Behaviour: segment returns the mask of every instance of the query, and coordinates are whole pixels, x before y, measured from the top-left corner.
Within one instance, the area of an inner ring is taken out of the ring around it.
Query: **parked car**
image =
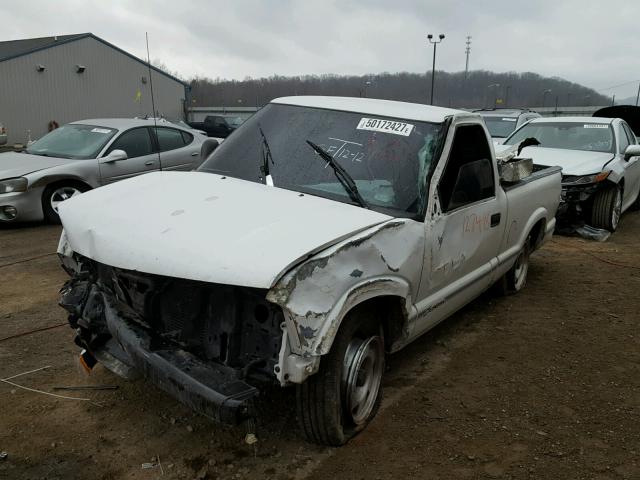
[[[529,159],[499,165],[510,181],[503,184],[484,121],[476,114],[430,106],[360,98],[320,97],[290,97],[274,100],[245,123],[194,172],[157,172],[91,192],[59,208],[64,229],[59,248],[60,258],[71,277],[62,290],[60,303],[67,309],[87,366],[99,361],[119,375],[130,376],[139,373],[186,404],[213,419],[234,423],[255,415],[251,401],[267,384],[296,385],[298,417],[309,441],[338,446],[365,428],[379,407],[386,352],[397,352],[497,282],[504,292],[515,293],[525,286],[530,254],[552,235],[560,193],[560,168],[537,168],[529,178],[518,180],[516,173],[533,168]],[[101,215],[86,214],[98,208]]]
[[[58,206],[63,201],[100,186],[144,173],[161,170],[192,170],[200,161],[200,147],[206,138],[174,125],[165,125],[155,128],[152,121],[138,119],[94,119],[70,123],[54,130],[33,143],[23,153],[9,152],[0,154],[0,223],[45,220],[59,223]]]
[[[6,130],[2,123],[0,123],[0,145],[5,145],[7,142],[7,135]]]
[[[211,116],[206,116],[203,122],[188,122],[191,128],[192,128],[204,131],[210,137],[219,138],[223,139],[229,136],[242,122],[238,122],[239,117],[231,117],[220,115],[209,115]]]
[[[563,171],[561,216],[571,222],[578,220],[584,221],[594,227],[613,231],[617,228],[621,214],[630,208],[640,208],[640,146],[632,130],[624,120],[617,118],[572,117],[538,118],[520,128],[503,142],[505,146],[518,143],[527,138],[535,138],[540,145],[527,147],[522,153],[539,164],[561,166]]]
[[[527,109],[495,108],[491,109],[486,109],[474,110],[482,116],[490,133],[492,138],[496,143],[500,143],[503,139],[509,136],[515,130],[531,120],[536,118],[540,118],[541,115],[531,110]]]
[[[167,119],[168,122],[172,123],[181,127],[189,130],[200,135],[207,136],[208,136],[206,131],[193,128],[188,123],[183,120],[179,119]]]

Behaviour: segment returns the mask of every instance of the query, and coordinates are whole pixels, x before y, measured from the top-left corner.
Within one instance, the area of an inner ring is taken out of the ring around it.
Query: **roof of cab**
[[[562,117],[543,117],[534,119],[529,123],[572,123],[601,124],[607,123],[608,124],[612,123],[615,120],[612,118],[592,117],[588,116],[564,116]]]
[[[395,118],[399,119],[441,123],[449,116],[478,116],[465,111],[427,105],[395,101],[353,97],[309,96],[292,96],[273,99],[271,103],[308,107],[357,113]]]

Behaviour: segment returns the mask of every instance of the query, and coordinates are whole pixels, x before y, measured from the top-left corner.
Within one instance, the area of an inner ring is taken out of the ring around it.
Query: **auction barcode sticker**
[[[111,133],[111,131],[110,129],[98,128],[94,128],[90,131],[93,133],[98,133],[107,134]]]
[[[609,126],[605,124],[585,124],[584,123],[583,128],[596,128],[607,129]]]
[[[359,130],[365,130],[388,133],[405,136],[409,136],[414,128],[414,125],[402,122],[378,119],[370,118],[362,118],[356,128]]]

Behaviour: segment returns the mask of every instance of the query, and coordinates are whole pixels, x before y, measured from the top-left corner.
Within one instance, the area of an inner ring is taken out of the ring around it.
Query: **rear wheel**
[[[511,295],[519,292],[524,288],[527,279],[530,262],[531,239],[529,237],[526,241],[523,247],[519,253],[515,263],[507,273],[503,276],[498,285],[500,289],[500,293],[504,295]]]
[[[594,195],[591,216],[591,225],[594,227],[608,230],[613,233],[617,228],[620,219],[622,207],[622,191],[619,185],[614,185],[605,189],[601,190]]]
[[[332,346],[330,353],[323,357],[319,372],[297,387],[297,408],[300,425],[308,440],[322,445],[339,446],[364,429],[377,413],[382,395],[382,379],[384,371],[385,360],[383,332],[378,322],[360,311],[345,320]]]
[[[84,185],[72,183],[59,183],[47,186],[44,191],[42,199],[42,203],[43,211],[46,221],[50,223],[59,224],[60,220],[58,213],[58,208],[59,204],[90,189]]]

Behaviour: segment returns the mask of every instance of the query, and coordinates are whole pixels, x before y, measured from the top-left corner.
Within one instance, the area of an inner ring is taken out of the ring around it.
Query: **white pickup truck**
[[[194,172],[155,172],[89,192],[62,204],[59,211],[64,228],[59,247],[60,260],[71,277],[62,290],[60,305],[67,309],[86,366],[98,361],[125,378],[138,373],[204,415],[225,422],[239,422],[255,414],[254,399],[266,384],[296,385],[299,422],[309,441],[338,446],[366,427],[379,406],[386,354],[401,349],[496,283],[508,294],[524,288],[531,253],[552,235],[561,189],[561,173],[558,167],[538,168],[523,160],[497,165],[489,135],[480,116],[461,111],[390,101],[328,97],[293,97],[274,100],[248,120]]]

